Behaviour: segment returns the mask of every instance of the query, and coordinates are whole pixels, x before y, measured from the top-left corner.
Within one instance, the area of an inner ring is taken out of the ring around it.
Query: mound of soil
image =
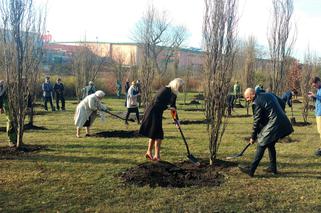
[[[295,99],[293,101],[292,99],[292,103],[303,103],[299,100]]]
[[[120,130],[116,130],[114,131],[105,131],[96,133],[91,135],[93,137],[102,137],[107,138],[111,137],[128,138],[137,137],[141,137],[141,136],[138,131],[128,131]]]
[[[194,112],[201,111],[205,111],[205,109],[199,108],[200,109],[196,108],[197,109],[193,108],[186,108],[188,109],[183,109],[181,110],[188,111],[196,111]]]
[[[209,121],[205,119],[206,120],[180,120],[180,124],[188,125],[191,124],[205,124],[209,123]]]
[[[201,166],[197,167],[190,162],[186,161],[180,163],[172,164],[166,161],[152,162],[151,161],[141,164],[129,169],[119,175],[126,184],[132,184],[140,186],[150,185],[148,186],[152,187],[178,187],[203,186],[219,186],[224,183],[225,180],[224,171],[228,171],[231,167],[235,167],[238,165],[236,163],[217,160],[216,164],[214,166],[210,166],[207,161],[201,161]]]
[[[1,147],[0,150],[0,159],[10,159],[18,156],[22,156],[27,155],[33,152],[36,152],[42,150],[47,150],[47,147],[43,145],[23,145],[23,146],[18,148],[14,147]]]
[[[293,126],[302,127],[311,125],[313,123],[307,122],[308,123],[302,122],[293,122],[292,124]]]

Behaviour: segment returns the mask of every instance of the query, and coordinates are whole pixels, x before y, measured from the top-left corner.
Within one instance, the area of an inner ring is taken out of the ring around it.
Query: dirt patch
[[[203,94],[198,94],[194,96],[195,99],[200,100],[204,100],[205,99]]]
[[[278,139],[278,143],[291,143],[298,142],[300,141],[296,139],[292,139],[292,138],[288,136],[283,138],[279,140]]]
[[[195,124],[205,124],[209,123],[209,121],[205,119],[206,120],[181,120],[179,121],[181,125],[182,124],[186,125]],[[174,125],[174,122],[173,123]]]
[[[233,107],[236,108],[245,108],[242,104],[238,103],[236,103],[236,105],[235,103]]]
[[[107,138],[112,137],[127,138],[138,137],[142,137],[139,133],[138,131],[129,131],[118,130],[114,131],[105,131],[96,133],[91,135],[91,137],[102,137]]]
[[[232,117],[237,118],[245,118],[252,117],[252,115],[233,115],[233,114],[229,117],[231,117],[234,118]]]
[[[193,100],[188,103],[181,103],[178,105],[200,105],[201,103],[197,100]]]
[[[313,123],[308,122],[304,123],[306,122],[293,122],[292,124],[293,126],[302,127],[311,125]]]
[[[49,130],[47,128],[40,126],[33,125],[29,124],[26,124],[24,127],[25,130]]]
[[[293,101],[292,99],[292,103],[303,103],[299,100],[295,99]]]
[[[140,186],[150,185],[148,186],[152,187],[175,187],[182,188],[180,187],[201,186],[219,186],[224,183],[225,179],[224,173],[229,171],[232,168],[237,166],[237,164],[232,162],[217,160],[214,166],[209,166],[208,160],[201,161],[201,166],[197,167],[190,162],[186,161],[174,164],[165,161],[153,162],[148,162],[141,164],[129,169],[119,175],[126,184],[132,184]]]
[[[198,111],[203,111],[201,112],[205,111],[205,109],[199,108],[186,108],[188,109],[183,109],[181,110],[188,111],[193,111],[197,112]]]
[[[14,147],[1,147],[0,150],[0,159],[12,159],[18,156],[21,156],[30,155],[30,153],[37,152],[43,150],[47,150],[47,146],[41,145],[23,145],[23,146],[18,148]]]

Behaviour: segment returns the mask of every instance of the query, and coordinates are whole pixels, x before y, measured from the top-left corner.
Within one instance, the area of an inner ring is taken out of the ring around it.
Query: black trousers
[[[276,173],[277,171],[276,160],[276,156],[275,143],[277,142],[274,142],[264,146],[257,145],[256,154],[254,160],[251,165],[250,170],[250,175],[254,175],[255,171],[259,164],[263,156],[266,149],[267,148],[269,152],[270,163],[270,167],[272,171]]]
[[[60,109],[59,102],[60,100],[61,102],[61,109],[64,110],[65,110],[65,100],[63,95],[60,95],[56,94],[56,107],[58,111]]]
[[[45,110],[48,110],[48,106],[47,105],[48,101],[49,101],[52,111],[55,111],[55,109],[52,102],[52,98],[50,97],[44,97],[44,104]]]
[[[139,123],[139,112],[138,107],[134,107],[136,108],[127,108],[127,112],[125,120],[126,120],[127,123],[130,113],[136,113],[137,122]]]

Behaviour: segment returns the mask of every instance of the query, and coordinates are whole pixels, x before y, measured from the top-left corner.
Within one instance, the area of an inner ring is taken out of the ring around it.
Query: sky
[[[133,33],[135,26],[142,16],[148,5],[152,4],[160,11],[165,11],[170,21],[175,25],[185,25],[189,35],[185,43],[185,47],[201,47],[202,35],[202,25],[204,2],[203,0],[89,0],[48,0],[47,29],[52,36],[54,41],[60,42],[65,41],[77,41],[81,40],[107,42],[133,42]],[[294,14],[293,19],[297,28],[297,37],[293,54],[302,60],[308,48],[319,55],[321,55],[321,0],[293,0],[294,4]],[[267,32],[269,24],[271,20],[271,12],[272,0],[239,0],[239,23],[238,30],[240,39],[246,39],[251,35],[255,37],[259,45],[267,48]],[[46,0],[37,0],[37,2],[43,3]]]

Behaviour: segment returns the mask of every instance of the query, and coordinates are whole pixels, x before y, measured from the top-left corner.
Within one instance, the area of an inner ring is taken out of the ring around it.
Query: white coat
[[[137,97],[138,95],[134,93],[137,93],[137,89],[133,84],[129,89],[127,94],[127,98],[126,107],[129,108],[134,108],[138,107],[137,102]]]
[[[95,119],[97,114],[97,111],[103,111],[107,110],[107,107],[102,104],[101,103],[99,99],[95,94],[91,94],[84,98],[77,106],[74,118],[74,122],[77,127],[80,128],[82,127],[89,118],[91,116],[91,120],[90,126],[91,126]]]

